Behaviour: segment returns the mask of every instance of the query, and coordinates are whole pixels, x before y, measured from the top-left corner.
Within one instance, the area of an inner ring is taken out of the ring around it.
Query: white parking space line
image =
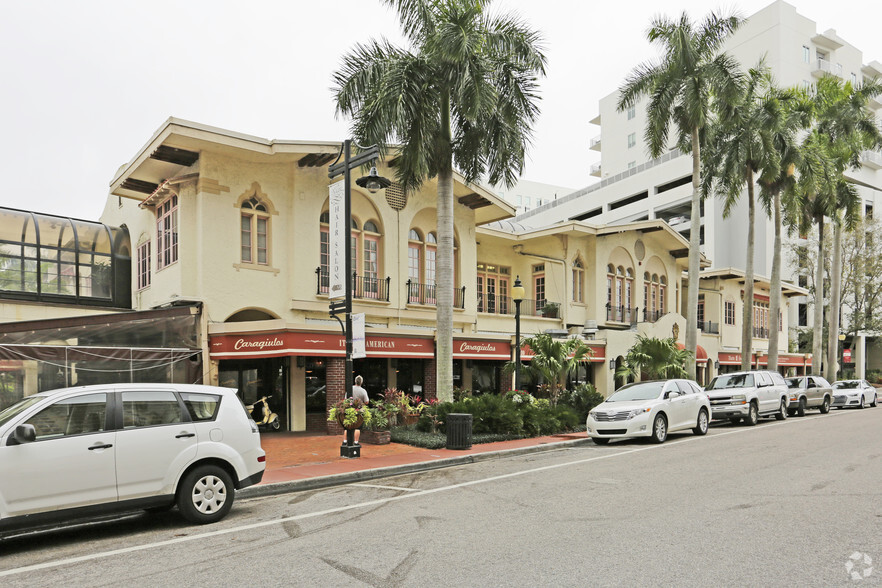
[[[348,486],[360,487],[369,488],[384,489],[400,491],[417,492],[421,491],[421,489],[414,488],[400,487],[380,485],[368,484],[363,484],[349,484]]]
[[[810,422],[819,418],[829,418],[831,415],[817,415],[764,424],[758,427],[745,427],[717,433],[706,436],[688,438],[671,443],[638,447],[577,460],[528,469],[426,490],[420,490],[396,496],[372,500],[351,505],[234,527],[196,535],[190,535],[162,541],[26,566],[0,571],[0,578],[61,566],[80,563],[199,540],[282,524],[288,522],[304,520],[359,509],[371,507],[402,500],[513,478],[545,471],[584,464],[654,450],[675,448],[683,444],[732,435],[760,432],[773,427]],[[394,487],[398,490],[412,490],[403,488]]]

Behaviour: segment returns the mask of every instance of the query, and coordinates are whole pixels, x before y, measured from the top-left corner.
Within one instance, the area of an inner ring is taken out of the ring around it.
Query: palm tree
[[[437,176],[437,389],[439,400],[452,400],[452,352],[454,276],[453,245],[453,169],[454,163],[469,183],[486,175],[491,184],[513,185],[523,169],[526,150],[538,112],[537,79],[544,75],[546,61],[539,35],[514,16],[491,16],[486,12],[492,0],[380,0],[397,11],[409,48],[398,48],[384,40],[357,45],[346,57],[333,79],[338,114],[353,117],[352,130],[356,140],[368,144],[379,143],[385,153],[390,142],[397,141],[396,175],[405,190],[412,191],[429,179]]]
[[[589,359],[593,353],[591,349],[579,339],[557,339],[548,334],[541,333],[525,339],[521,345],[529,347],[533,354],[530,363],[522,368],[529,377],[536,381],[543,381],[549,388],[549,397],[554,405],[563,387],[564,378],[569,374],[575,372],[580,363]],[[504,369],[506,373],[511,373],[515,367],[513,362],[508,362]]]
[[[753,320],[755,225],[755,179],[761,171],[780,169],[780,156],[773,139],[785,122],[784,112],[773,85],[768,69],[762,62],[751,69],[739,85],[740,94],[730,105],[728,115],[719,121],[710,134],[711,138],[705,165],[704,191],[708,192],[715,186],[725,199],[723,215],[727,218],[746,187],[748,206],[747,248],[745,270],[745,287],[742,319],[741,370],[749,370],[751,364],[752,342],[754,337]]]
[[[620,91],[618,106],[620,111],[633,106],[644,96],[649,96],[648,119],[645,135],[651,157],[659,157],[668,147],[671,122],[676,126],[677,146],[684,152],[692,151],[692,198],[688,274],[689,284],[698,284],[700,251],[700,137],[706,126],[712,105],[725,107],[737,90],[737,63],[720,49],[724,40],[742,21],[736,16],[724,17],[711,12],[697,28],[684,12],[678,21],[663,17],[654,18],[648,33],[649,41],[660,45],[663,56],[660,61],[641,64],[630,73]],[[694,354],[697,347],[697,323],[698,289],[690,286],[688,293],[685,345]],[[695,378],[695,360],[690,357],[686,368],[689,376]]]
[[[862,151],[882,144],[882,134],[876,124],[874,115],[867,107],[868,100],[882,93],[882,86],[873,81],[856,87],[833,76],[826,76],[818,82],[814,99],[818,131],[830,139],[829,152],[836,174],[827,196],[831,201],[831,219],[834,225],[833,249],[831,267],[831,284],[827,356],[825,364],[825,377],[831,381],[836,379],[841,285],[841,255],[842,225],[852,229],[860,215],[860,200],[856,187],[841,174],[847,169],[857,169],[861,167],[860,159]]]
[[[778,154],[779,164],[777,168],[771,167],[765,168],[758,181],[760,188],[760,200],[767,215],[772,218],[774,229],[774,238],[770,286],[770,327],[768,349],[768,369],[777,371],[778,355],[778,333],[780,321],[782,246],[781,230],[785,221],[791,227],[796,223],[795,198],[794,193],[796,161],[799,156],[797,133],[810,125],[810,108],[807,94],[796,89],[778,90],[775,94],[783,109],[784,122],[776,128],[772,139],[774,147]]]
[[[688,377],[684,366],[693,356],[690,351],[678,347],[676,339],[672,338],[663,339],[643,336],[638,334],[636,343],[630,348],[625,357],[623,365],[618,368],[615,377],[623,380],[630,379],[635,379],[643,374],[652,380],[680,377]]]

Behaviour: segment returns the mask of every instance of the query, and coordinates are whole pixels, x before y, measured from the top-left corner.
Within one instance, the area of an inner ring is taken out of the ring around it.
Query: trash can
[[[446,445],[446,449],[452,449],[463,450],[472,448],[472,421],[473,417],[471,414],[453,413],[447,414],[446,431],[447,436]]]

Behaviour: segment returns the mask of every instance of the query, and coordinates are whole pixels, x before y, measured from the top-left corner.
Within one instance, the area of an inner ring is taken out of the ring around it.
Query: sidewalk
[[[426,449],[395,443],[384,445],[362,445],[360,458],[351,459],[340,457],[341,436],[306,433],[261,433],[261,444],[267,455],[267,467],[261,484],[244,489],[238,495],[245,497],[263,496],[314,489],[469,463],[496,458],[581,445],[590,442],[585,433],[574,433],[473,445],[469,450]]]

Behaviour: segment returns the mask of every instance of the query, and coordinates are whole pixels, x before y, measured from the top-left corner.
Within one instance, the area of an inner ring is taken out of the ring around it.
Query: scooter
[[[265,396],[258,400],[253,404],[246,406],[247,409],[258,426],[259,427],[268,427],[274,430],[279,430],[281,425],[278,415],[274,412],[272,412],[267,401],[271,396]],[[254,416],[254,409],[259,405],[262,412],[262,416],[261,420],[256,420]]]

